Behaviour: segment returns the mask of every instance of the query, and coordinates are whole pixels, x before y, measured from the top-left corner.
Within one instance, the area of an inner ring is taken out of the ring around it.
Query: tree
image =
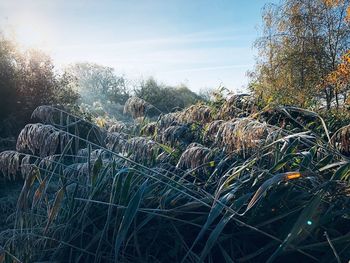
[[[70,86],[66,75],[61,76],[55,72],[55,67],[50,57],[46,54],[38,50],[28,50],[23,53],[18,53],[16,60],[16,79],[17,105],[21,107],[17,108],[16,116],[20,116],[23,121],[28,120],[33,110],[40,105],[58,105],[71,104],[75,103],[79,96],[75,90]]]
[[[213,94],[215,91],[215,89],[206,87],[205,88],[201,88],[198,93],[199,96],[205,101],[210,101],[212,99],[213,95]]]
[[[66,68],[65,73],[71,80],[71,85],[79,92],[80,96],[79,102],[81,107],[93,114],[104,115],[108,115],[111,117],[123,118],[123,105],[130,96],[127,81],[123,76],[117,76],[113,68],[100,65],[93,63],[76,63]]]
[[[77,88],[84,102],[91,103],[103,99],[109,100],[114,103],[123,104],[129,97],[129,91],[127,87],[127,82],[123,76],[117,76],[113,68],[100,65],[93,63],[77,63],[70,66],[66,69],[66,74],[69,74],[76,78],[76,82]]]
[[[4,38],[0,34],[0,120],[3,120],[8,117],[11,113],[13,108],[17,106],[16,95],[17,95],[16,88],[16,83],[15,79],[16,79],[15,49],[15,45],[10,41]]]
[[[281,5],[267,5],[263,12],[264,29],[263,35],[255,44],[259,51],[259,58],[254,72],[250,73],[251,79],[251,90],[262,97],[264,101],[302,106],[309,106],[315,104],[320,98],[324,98],[328,109],[333,99],[338,99],[338,94],[331,85],[320,89],[319,83],[332,71],[336,68],[343,52],[349,48],[350,30],[345,18],[349,6],[350,0],[333,0],[337,2],[332,4],[325,0],[284,0]]]
[[[343,102],[349,104],[348,97],[348,93],[350,89],[350,51],[349,49],[342,57],[341,62],[334,71],[333,71],[326,77],[324,86],[325,85],[333,87],[337,94],[343,93]]]
[[[37,107],[44,104],[74,104],[78,96],[76,92],[66,85],[65,76],[61,76],[56,73],[51,58],[41,51],[35,50],[27,50],[23,52],[17,48],[15,41],[6,38],[0,34],[0,129],[0,136],[10,136],[15,134],[23,125],[29,121],[32,111]]]
[[[190,90],[186,86],[182,85],[176,87],[172,87],[166,86],[162,84],[157,83],[152,77],[147,80],[141,82],[139,87],[135,89],[135,95],[151,104],[160,110],[165,113],[171,112],[180,109],[182,109],[190,105],[194,104],[198,101],[203,100],[200,96]]]

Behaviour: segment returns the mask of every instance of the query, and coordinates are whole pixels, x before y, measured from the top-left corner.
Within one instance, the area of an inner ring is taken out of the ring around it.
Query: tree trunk
[[[339,108],[339,100],[338,95],[339,97],[338,91],[335,91],[336,106],[337,112]]]

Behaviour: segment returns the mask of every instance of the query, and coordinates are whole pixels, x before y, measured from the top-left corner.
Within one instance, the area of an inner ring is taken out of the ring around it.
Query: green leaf
[[[314,218],[317,213],[318,208],[321,204],[323,195],[323,191],[316,194],[306,207],[303,210],[287,236],[282,243],[274,253],[270,257],[267,262],[273,262],[281,252],[283,252],[285,248],[287,248],[292,242],[295,243],[300,240],[311,234],[316,225]]]
[[[173,154],[174,153],[174,149],[173,149],[170,147],[164,144],[158,143],[157,143],[163,150],[169,154]]]
[[[234,192],[238,189],[234,189],[234,190],[227,194],[221,198],[220,202],[216,202],[214,199],[214,203],[209,213],[206,221],[196,238],[192,244],[192,245],[182,260],[183,263],[185,260],[191,252],[196,243],[201,239],[210,226],[218,216],[222,213],[224,206],[233,196],[233,192]]]
[[[103,165],[102,159],[100,154],[97,159],[94,163],[92,170],[92,175],[91,179],[92,181],[92,185],[95,186],[101,169]]]
[[[274,167],[269,170],[271,171],[269,172],[274,173],[278,171],[282,168],[291,160],[298,155],[296,154],[288,154],[284,156],[281,160],[276,163]]]
[[[218,238],[226,225],[234,215],[232,214],[226,213],[221,219],[220,221],[213,230],[210,235],[201,253],[199,262],[203,262],[205,258],[210,252],[213,246],[215,245]]]
[[[349,178],[350,174],[350,163],[346,163],[339,168],[337,170],[332,177],[331,180],[347,180]]]
[[[140,187],[131,199],[124,213],[124,215],[121,224],[120,224],[118,232],[115,243],[115,252],[116,258],[118,254],[121,246],[124,241],[131,224],[133,222],[134,218],[137,213],[138,210],[145,191],[147,186],[147,179]]]
[[[314,157],[315,153],[315,150],[318,148],[315,146],[311,148],[310,151],[302,153],[303,157],[304,157],[300,165],[300,169],[302,170],[306,170],[308,168],[312,169],[312,167],[309,167],[312,165],[312,161]]]
[[[316,169],[320,169],[329,164],[333,159],[333,156],[334,155],[330,154],[328,155],[319,161],[316,165]]]

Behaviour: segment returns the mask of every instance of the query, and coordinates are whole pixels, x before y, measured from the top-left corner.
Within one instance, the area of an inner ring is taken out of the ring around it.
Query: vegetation
[[[250,94],[232,94],[222,87],[209,94],[205,90],[200,96],[183,86],[169,87],[151,78],[135,85],[123,76],[118,76],[114,69],[92,63],[75,63],[58,74],[49,56],[35,50],[21,51],[14,42],[2,37],[0,43],[0,214],[0,262],[258,262],[347,262],[350,258],[350,128],[349,102],[350,72],[350,2],[346,0],[283,0],[277,5],[267,5],[263,13],[265,34],[256,43],[260,53],[255,69],[251,73]]]
[[[135,89],[135,94],[136,96],[145,100],[157,108],[161,111],[165,113],[171,112],[175,110],[183,109],[195,103],[204,99],[204,98],[189,90],[186,86],[172,87],[167,86],[159,84],[152,78],[151,78],[146,81],[141,82],[141,85]],[[154,116],[160,113],[158,112],[153,112]]]
[[[191,91],[186,86],[172,87],[159,84],[152,78],[146,81],[142,81],[131,88],[131,82],[123,76],[118,76],[112,68],[92,63],[78,63],[68,66],[60,73],[56,69],[49,56],[38,50],[21,50],[14,41],[0,34],[0,150],[14,148],[15,139],[22,127],[30,121],[31,114],[39,105],[54,105],[89,119],[103,122],[118,119],[128,121],[128,117],[123,114],[123,104],[134,94],[149,101],[154,105],[153,109],[158,108],[155,112],[151,110],[148,116],[157,116],[159,109],[164,113],[184,108],[205,98]]]
[[[14,136],[30,118],[31,112],[37,107],[44,104],[61,104],[66,105],[75,103],[79,95],[66,84],[68,80],[66,75],[60,75],[55,72],[53,63],[49,57],[40,51],[34,50],[21,51],[16,45],[14,41],[7,39],[0,34],[0,129],[0,137],[7,137]]]
[[[71,78],[70,85],[81,95],[77,103],[83,111],[92,113],[94,115],[106,115],[111,116],[113,115],[117,118],[122,118],[122,111],[123,105],[130,96],[127,80],[122,76],[117,76],[113,68],[107,67],[92,63],[78,63],[69,66],[65,70],[65,74]]]
[[[37,261],[92,261],[149,262],[170,260],[176,262],[218,261],[223,262],[277,261],[292,262],[296,260],[329,262],[335,259],[342,261],[349,259],[350,230],[349,157],[348,126],[330,131],[317,113],[291,107],[259,108],[251,96],[233,96],[223,101],[214,101],[213,105],[197,104],[185,110],[163,115],[154,123],[138,122],[113,125],[109,131],[54,107],[43,106],[35,110],[34,115],[44,123],[28,124],[17,138],[17,151],[4,151],[0,156],[2,179],[24,178],[24,184],[17,203],[15,212],[9,216],[8,228],[0,234],[3,260],[28,262]],[[125,110],[139,120],[146,102],[141,99],[132,98],[126,102]]]
[[[283,104],[307,107],[325,104],[329,110],[334,102],[339,109],[340,98],[347,97],[349,86],[345,85],[340,88],[327,80],[332,72],[336,71],[342,57],[350,48],[350,28],[349,24],[350,4],[349,0],[320,0],[316,1],[310,0],[286,0],[277,5],[267,5],[263,14],[264,28],[262,37],[256,41],[256,46],[260,52],[255,71],[251,72],[252,81],[251,88],[256,94],[261,96],[265,103]]]

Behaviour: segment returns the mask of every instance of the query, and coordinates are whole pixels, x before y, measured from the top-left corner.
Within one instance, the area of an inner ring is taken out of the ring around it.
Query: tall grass
[[[349,185],[350,163],[345,151],[347,140],[328,130],[326,123],[316,113],[294,108],[259,109],[251,97],[237,96],[229,99],[220,106],[198,104],[182,111],[160,116],[157,121],[148,124],[145,115],[148,103],[134,99],[126,105],[126,112],[137,118],[143,117],[142,123],[117,123],[108,130],[54,107],[41,106],[32,115],[43,123],[25,126],[17,142],[17,151],[0,153],[0,167],[3,179],[8,180],[24,177],[24,183],[15,209],[8,219],[10,227],[0,233],[0,262],[30,262],[41,261],[79,262],[294,262],[298,260],[305,262],[342,262],[350,259],[350,189]]]

